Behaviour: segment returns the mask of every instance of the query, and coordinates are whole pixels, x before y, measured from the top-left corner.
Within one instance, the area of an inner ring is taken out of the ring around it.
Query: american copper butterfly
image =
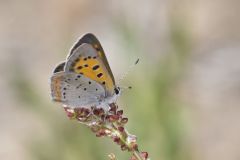
[[[120,93],[120,88],[115,85],[115,80],[109,65],[103,49],[100,43],[96,37],[92,34],[88,33],[81,38],[72,48],[65,62],[62,62],[56,66],[51,77],[51,95],[53,100],[61,103],[69,107],[76,108],[82,107],[84,108],[97,107],[108,108],[108,104],[115,102]]]

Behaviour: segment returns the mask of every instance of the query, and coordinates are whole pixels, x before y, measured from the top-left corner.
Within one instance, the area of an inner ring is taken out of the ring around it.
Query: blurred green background
[[[38,0],[0,0],[0,7],[0,98],[0,159],[11,160],[106,160],[109,153],[114,153],[119,160],[129,159],[130,154],[123,151],[108,138],[96,138],[88,128],[74,121],[68,120],[60,104],[51,102],[49,80],[55,65],[60,61],[64,60],[73,43],[84,34],[90,32],[95,34],[101,42],[105,51],[116,80],[120,78],[137,58],[140,58],[140,62],[121,84],[124,86],[133,86],[132,90],[124,92],[118,102],[124,113],[129,119],[127,127],[130,133],[137,135],[140,149],[148,152],[152,160],[239,160],[240,156],[239,146],[240,142],[240,104],[240,62],[240,18],[240,1],[234,0],[225,1],[221,0],[210,1],[204,0],[147,0],[123,0],[119,1],[101,0],[97,1],[85,0]]]

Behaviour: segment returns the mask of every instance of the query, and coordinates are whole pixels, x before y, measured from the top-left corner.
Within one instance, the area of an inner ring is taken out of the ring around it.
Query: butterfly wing
[[[95,48],[94,48],[89,44],[83,43],[72,51],[72,54],[68,57],[64,70],[66,72],[71,72],[84,75],[86,77],[97,82],[102,85],[105,89],[106,93],[106,96],[112,96],[114,92],[115,84],[114,80],[109,72],[105,63],[98,53]]]
[[[53,71],[53,73],[58,73],[56,72],[64,71],[65,63],[66,62],[62,62],[58,64]]]
[[[107,70],[107,71],[111,78],[115,86],[115,80],[112,72],[106,57],[105,54],[105,53],[98,39],[91,33],[88,33],[86,34],[74,45],[70,51],[70,53],[67,59],[71,56],[78,47],[84,43],[86,43],[92,45],[92,46],[96,51],[98,56],[100,57],[104,64]]]
[[[99,84],[93,80],[90,79],[82,75],[74,73],[58,72],[51,77],[51,91],[52,99],[55,101],[60,102],[67,105],[71,107],[87,107],[96,106],[100,104],[100,99],[105,96],[105,91],[103,87]]]

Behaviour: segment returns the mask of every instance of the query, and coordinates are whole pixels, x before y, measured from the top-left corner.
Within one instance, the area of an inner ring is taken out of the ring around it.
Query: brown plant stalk
[[[73,120],[76,120],[81,123],[87,126],[91,129],[93,133],[95,133],[97,137],[110,137],[116,144],[120,146],[121,150],[126,151],[128,151],[132,153],[130,160],[149,160],[147,152],[143,152],[139,151],[137,143],[137,137],[134,135],[129,134],[125,128],[125,124],[128,122],[128,118],[124,117],[123,116],[123,110],[118,110],[118,107],[116,103],[112,103],[109,110],[105,111],[101,108],[96,108],[92,107],[91,109],[81,108],[72,108],[65,106],[64,107],[68,117]],[[112,160],[116,160],[116,158],[114,154],[110,154],[109,157]]]

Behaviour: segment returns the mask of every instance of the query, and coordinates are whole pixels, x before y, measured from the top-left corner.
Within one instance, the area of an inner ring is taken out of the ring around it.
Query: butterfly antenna
[[[122,93],[126,91],[127,90],[133,89],[132,88],[132,86],[127,86],[129,87],[124,86],[120,86],[121,91]]]
[[[122,75],[118,81],[117,85],[118,84],[119,85],[121,81],[125,79],[125,78],[134,68],[139,62],[139,57],[135,62],[135,63],[130,66],[126,72]],[[131,89],[133,87],[130,86],[127,88]]]

